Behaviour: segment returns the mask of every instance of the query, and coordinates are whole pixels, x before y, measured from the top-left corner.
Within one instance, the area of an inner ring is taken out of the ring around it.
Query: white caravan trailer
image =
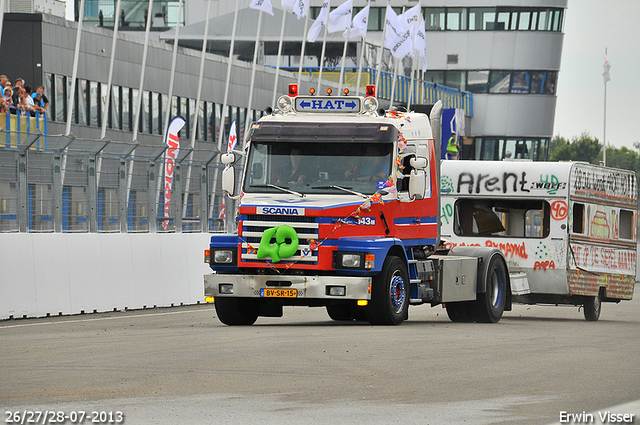
[[[636,275],[637,228],[638,216],[637,182],[635,172],[575,162],[534,162],[514,161],[443,161],[441,169],[441,207],[442,237],[450,248],[470,250],[462,247],[497,247],[505,254],[510,272],[512,301],[529,304],[570,304],[583,306],[586,320],[598,320],[602,302],[615,302],[632,299]]]

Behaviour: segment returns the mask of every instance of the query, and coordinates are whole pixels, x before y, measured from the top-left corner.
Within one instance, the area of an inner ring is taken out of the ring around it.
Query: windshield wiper
[[[351,189],[352,188],[348,187],[347,188],[335,185],[329,185],[325,186],[315,186],[311,188],[314,189],[336,189],[363,197],[365,199],[369,197],[369,196],[359,192],[351,190]]]
[[[276,185],[270,184],[266,184],[264,185],[253,185],[252,187],[260,188],[269,187],[269,188],[273,188],[296,195],[300,197],[305,197],[305,194],[295,191],[289,189],[285,187],[281,187]]]

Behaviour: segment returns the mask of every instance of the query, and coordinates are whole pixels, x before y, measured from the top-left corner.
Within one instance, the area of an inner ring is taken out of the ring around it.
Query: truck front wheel
[[[508,278],[506,266],[501,256],[493,255],[484,271],[485,272],[486,292],[477,294],[476,307],[476,322],[497,323],[501,318],[505,308],[507,295],[507,286]]]
[[[371,300],[368,307],[367,314],[367,319],[371,325],[399,325],[404,321],[407,315],[410,293],[409,280],[407,268],[404,262],[399,257],[391,256],[386,258],[381,271],[378,275],[374,277],[371,290]]]
[[[220,321],[227,325],[244,325],[246,326],[254,324],[258,316],[258,307],[256,300],[246,298],[216,297],[214,301],[217,315]]]

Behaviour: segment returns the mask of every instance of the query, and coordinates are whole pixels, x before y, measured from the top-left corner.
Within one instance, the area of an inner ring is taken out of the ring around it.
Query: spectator
[[[13,92],[12,87],[8,86],[4,88],[3,94],[3,98],[2,98],[6,106],[7,111],[12,113],[16,113],[16,109],[15,105],[13,101]]]
[[[40,85],[36,88],[36,92],[32,94],[32,96],[34,103],[36,112],[42,113],[46,113],[46,109],[49,104],[49,100],[44,94],[44,86]]]
[[[13,87],[13,99],[14,105],[18,106],[20,102],[19,91],[18,89],[23,87],[24,81],[22,78],[19,78],[15,80]]]
[[[4,88],[8,80],[6,75],[2,74],[1,76],[0,74],[0,87]]]
[[[18,87],[19,96],[18,94],[20,100],[18,105],[18,109],[24,113],[25,115],[30,114],[34,111],[34,107],[33,100],[24,87]]]

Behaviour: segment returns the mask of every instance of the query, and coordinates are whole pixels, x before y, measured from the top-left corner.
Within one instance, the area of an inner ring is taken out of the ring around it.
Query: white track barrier
[[[204,302],[203,275],[211,270],[203,261],[204,251],[209,245],[210,234],[197,233],[165,234],[19,234],[0,235],[0,319],[47,316],[99,312],[150,307],[163,307]]]

